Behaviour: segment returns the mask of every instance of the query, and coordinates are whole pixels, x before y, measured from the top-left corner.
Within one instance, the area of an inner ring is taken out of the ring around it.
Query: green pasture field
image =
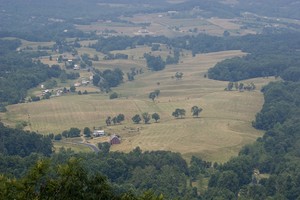
[[[88,147],[83,145],[75,144],[68,143],[62,142],[54,142],[54,151],[59,151],[60,148],[69,149],[71,149],[76,152],[91,152],[91,149]]]
[[[230,157],[235,156],[243,145],[254,141],[263,134],[250,125],[261,108],[263,103],[263,96],[259,89],[273,78],[266,79],[260,78],[243,81],[243,83],[254,82],[257,88],[254,92],[223,91],[229,82],[211,80],[204,77],[208,69],[221,60],[235,56],[241,56],[246,55],[240,51],[227,51],[197,55],[193,58],[191,53],[185,55],[177,65],[168,65],[164,70],[157,72],[146,71],[142,74],[137,76],[133,82],[126,81],[118,87],[112,90],[121,95],[119,99],[109,100],[109,94],[103,93],[97,93],[85,95],[69,95],[36,102],[13,105],[7,106],[8,112],[0,116],[3,122],[12,125],[21,120],[30,122],[31,126],[25,128],[45,134],[52,133],[56,134],[73,127],[83,129],[84,127],[104,129],[107,133],[120,135],[123,143],[111,147],[111,151],[122,151],[127,152],[138,146],[144,150],[169,150],[182,153],[184,157],[188,159],[193,155],[200,156],[207,160],[222,162],[227,161]],[[161,118],[157,124],[152,120],[149,124],[133,124],[131,118],[136,114],[141,114],[146,111],[151,114],[155,112],[159,114]],[[121,124],[107,127],[104,120],[109,116],[114,117],[120,113],[125,114],[125,121]],[[171,113],[177,108],[182,108],[186,110],[186,115],[184,119],[175,119]],[[189,110],[195,105],[203,108],[199,118],[193,118]],[[154,102],[148,98],[148,94],[156,89],[160,89],[160,95]],[[181,80],[172,79],[176,72],[180,72],[184,74]],[[145,64],[138,60],[131,60],[138,66],[145,68]],[[89,143],[97,143],[98,140],[92,139]],[[129,61],[124,61],[125,65],[129,68]],[[110,62],[117,62],[122,65],[123,60]],[[91,85],[85,87],[95,90]],[[80,87],[76,89],[83,91]],[[125,50],[127,53],[132,50]]]
[[[50,48],[56,43],[52,42],[32,42],[25,40],[21,40],[22,42],[21,49],[23,49],[27,47],[30,47],[34,49],[32,50],[37,50],[39,46],[44,47],[50,47]]]

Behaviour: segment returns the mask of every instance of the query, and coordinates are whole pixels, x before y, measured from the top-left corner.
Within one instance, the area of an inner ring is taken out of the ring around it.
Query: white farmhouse
[[[93,135],[95,137],[100,137],[105,136],[105,134],[104,130],[94,130]]]

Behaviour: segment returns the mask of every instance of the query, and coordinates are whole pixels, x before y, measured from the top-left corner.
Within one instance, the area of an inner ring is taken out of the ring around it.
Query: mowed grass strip
[[[37,130],[42,133],[59,133],[72,127],[82,128],[87,127],[100,127],[109,133],[121,135],[122,139],[122,144],[112,146],[111,150],[127,152],[138,146],[145,150],[169,150],[182,153],[188,159],[193,155],[200,156],[208,160],[222,162],[237,154],[240,148],[245,144],[255,141],[262,133],[253,128],[251,124],[263,103],[263,95],[259,91],[261,87],[273,79],[264,79],[260,78],[243,81],[245,83],[255,82],[257,90],[249,92],[223,91],[229,82],[210,80],[204,77],[208,69],[221,60],[235,56],[241,56],[246,55],[239,51],[228,51],[198,55],[194,58],[189,54],[182,59],[180,64],[167,66],[165,70],[158,72],[151,72],[147,71],[143,74],[136,76],[136,80],[132,82],[126,82],[113,90],[122,96],[118,99],[110,100],[107,94],[70,95],[32,103],[13,105],[8,106],[8,112],[2,117],[3,121],[12,123],[18,120],[27,121],[30,115],[31,130]],[[157,112],[161,117],[160,123],[142,124],[133,124],[130,118],[136,114],[140,114],[144,112],[152,113]],[[122,112],[125,116],[125,121],[120,125],[106,127],[105,120],[108,116],[115,116]],[[186,117],[182,119],[175,119],[171,113],[177,108],[182,108],[186,110]],[[199,118],[192,118],[190,110],[194,104],[204,109]],[[148,93],[158,88],[161,94],[153,103],[148,97]],[[172,78],[177,71],[184,73],[182,80]]]
[[[57,152],[62,148],[66,149],[70,149],[76,152],[92,152],[92,150],[88,147],[83,145],[77,144],[73,144],[61,142],[54,142],[54,151]]]

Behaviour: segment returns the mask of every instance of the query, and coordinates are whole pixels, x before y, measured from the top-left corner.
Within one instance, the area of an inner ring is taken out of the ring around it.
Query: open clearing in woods
[[[201,156],[206,160],[222,162],[237,154],[241,147],[256,140],[262,133],[251,126],[256,114],[260,110],[263,103],[263,96],[259,89],[273,79],[261,78],[243,81],[243,83],[254,82],[257,88],[254,92],[223,91],[228,82],[211,80],[204,77],[208,69],[220,61],[227,58],[245,55],[239,51],[227,51],[214,53],[202,54],[193,57],[189,54],[184,56],[178,65],[168,65],[163,71],[155,72],[145,71],[145,73],[136,76],[136,81],[126,82],[113,90],[123,97],[109,101],[108,94],[71,95],[54,98],[38,102],[13,105],[8,106],[8,112],[0,117],[11,125],[18,120],[28,121],[30,115],[31,130],[43,133],[59,133],[72,127],[77,127],[81,129],[85,127],[101,127],[107,132],[112,134],[116,133],[122,137],[122,144],[111,146],[111,150],[127,152],[138,146],[144,150],[169,150],[182,153],[185,158],[189,158],[193,155]],[[142,114],[143,112],[158,113],[162,119],[157,123],[134,125],[130,118],[136,114]],[[105,120],[108,116],[115,116],[122,112],[127,119],[120,125],[106,127]],[[174,119],[171,114],[177,108],[184,108],[187,116],[183,119]],[[200,106],[203,110],[199,118],[192,118],[190,110],[193,105]],[[148,98],[148,94],[156,89],[160,89],[160,96],[153,102]],[[182,80],[171,78],[177,71],[184,74]],[[141,63],[140,67],[145,67]],[[140,63],[138,59],[136,63]]]

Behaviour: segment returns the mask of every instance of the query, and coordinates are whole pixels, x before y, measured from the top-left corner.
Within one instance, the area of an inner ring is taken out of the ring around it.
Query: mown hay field
[[[229,82],[211,80],[205,77],[207,70],[221,60],[235,56],[244,56],[241,51],[226,51],[214,53],[202,54],[192,57],[191,54],[185,55],[177,65],[168,65],[164,70],[157,72],[145,71],[142,75],[137,75],[135,80],[131,82],[127,81],[112,90],[121,95],[119,99],[109,100],[109,94],[68,95],[38,102],[13,105],[8,106],[8,112],[2,116],[3,121],[12,124],[18,120],[31,121],[29,129],[46,134],[52,132],[57,134],[72,127],[83,129],[84,127],[101,128],[111,134],[119,134],[122,138],[122,143],[111,147],[111,151],[122,151],[127,152],[138,146],[144,150],[169,150],[182,153],[185,158],[189,158],[193,155],[201,156],[207,160],[223,162],[236,155],[242,146],[255,140],[263,134],[250,125],[261,108],[263,103],[263,96],[259,89],[273,79],[266,79],[260,78],[243,81],[243,83],[254,82],[258,89],[248,92],[228,91],[223,91]],[[146,111],[151,114],[155,112],[159,114],[161,118],[157,124],[153,121],[149,124],[133,124],[131,118],[136,114],[141,114]],[[125,116],[125,121],[119,125],[106,127],[105,120],[108,116],[115,116],[122,112]],[[186,115],[184,119],[175,119],[171,113],[177,108],[182,108],[186,110]],[[203,108],[199,118],[193,118],[189,110],[195,105]],[[154,102],[148,98],[148,94],[156,89],[160,89],[160,95]],[[172,77],[177,71],[184,74],[181,80]],[[145,68],[144,63],[139,66]],[[95,142],[90,139],[90,143]]]

